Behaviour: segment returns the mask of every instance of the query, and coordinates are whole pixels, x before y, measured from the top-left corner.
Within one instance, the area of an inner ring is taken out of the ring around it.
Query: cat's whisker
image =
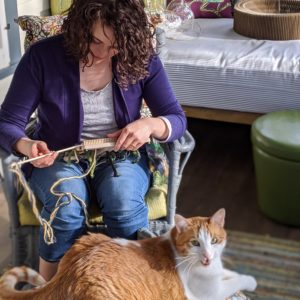
[[[195,258],[193,257],[192,256],[189,262],[188,262],[184,269],[184,272],[186,275],[188,279],[188,271],[190,268],[190,266],[192,266],[194,262]]]
[[[176,264],[175,268],[177,268],[182,264],[186,262],[188,262],[194,258],[195,257],[189,256],[187,256],[185,260],[182,261],[177,264]]]
[[[192,256],[194,255],[191,253],[187,254],[189,255],[183,256],[175,257],[175,259],[180,260],[184,260],[188,259]]]
[[[188,261],[190,258],[186,258],[186,259],[176,264],[175,268],[179,267],[180,265]]]
[[[196,258],[194,258],[194,259],[190,264],[186,274],[187,274],[187,278],[189,278],[189,275],[193,266],[197,263],[198,259]]]
[[[179,257],[175,257],[176,260],[183,260],[189,257],[187,256],[181,256]]]
[[[187,277],[187,272],[188,266],[192,263],[189,261],[186,265],[183,271],[183,272]]]
[[[190,253],[186,256],[179,256],[174,258],[177,260],[182,260],[188,258],[192,256],[197,256],[197,254],[195,253]]]
[[[177,268],[182,264],[190,260],[191,258],[190,257],[186,257],[185,259],[180,262],[176,264],[175,268]]]

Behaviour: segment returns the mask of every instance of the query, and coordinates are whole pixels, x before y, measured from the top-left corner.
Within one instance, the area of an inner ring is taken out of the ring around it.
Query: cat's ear
[[[225,221],[225,210],[226,209],[222,208],[220,209],[215,213],[213,215],[210,219],[210,221],[215,223],[222,227],[224,227]]]
[[[178,214],[176,214],[174,220],[175,218],[175,225],[178,232],[179,233],[183,232],[188,226],[189,224],[187,219],[186,219],[182,216]]]

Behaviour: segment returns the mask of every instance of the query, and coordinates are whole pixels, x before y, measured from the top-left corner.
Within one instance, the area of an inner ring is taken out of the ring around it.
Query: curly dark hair
[[[145,78],[148,74],[147,66],[148,66],[150,57],[154,55],[153,40],[154,31],[153,27],[150,23],[144,10],[144,4],[143,0],[74,0],[68,11],[68,14],[64,22],[62,29],[65,36],[65,45],[68,51],[75,59],[82,60],[85,66],[93,63],[88,61],[88,55],[90,51],[90,45],[92,41],[92,27],[96,21],[101,20],[102,24],[112,28],[115,36],[115,43],[113,46],[119,51],[116,55],[117,60],[116,69],[118,76],[118,82],[122,87],[126,87],[130,84],[134,84],[139,80]]]

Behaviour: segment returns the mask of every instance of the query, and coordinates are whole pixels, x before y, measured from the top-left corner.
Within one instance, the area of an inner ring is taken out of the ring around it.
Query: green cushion
[[[164,184],[160,186],[154,186],[149,189],[146,195],[145,200],[147,204],[148,208],[148,214],[149,220],[152,220],[164,217],[167,215],[167,208],[166,204],[167,192],[167,184]],[[35,226],[40,225],[39,222],[33,213],[31,206],[28,200],[27,194],[24,190],[18,201],[19,221],[21,225]],[[90,217],[89,222],[92,224],[97,224],[102,223],[102,216],[100,211],[96,204],[92,204],[89,209],[89,213]],[[38,208],[41,209],[42,205],[38,202]]]
[[[270,154],[283,159],[291,160],[300,162],[300,110],[292,110],[288,111],[281,111],[269,113],[257,119],[252,126],[252,141],[254,145]]]
[[[72,0],[50,0],[51,14],[54,15],[58,15],[65,14],[66,12],[69,8],[72,3]]]

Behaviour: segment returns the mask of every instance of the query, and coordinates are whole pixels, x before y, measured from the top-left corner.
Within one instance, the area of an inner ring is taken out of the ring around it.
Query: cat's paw
[[[246,275],[242,275],[243,282],[244,288],[242,289],[249,291],[253,291],[255,290],[257,286],[257,282],[255,278],[252,276]]]

